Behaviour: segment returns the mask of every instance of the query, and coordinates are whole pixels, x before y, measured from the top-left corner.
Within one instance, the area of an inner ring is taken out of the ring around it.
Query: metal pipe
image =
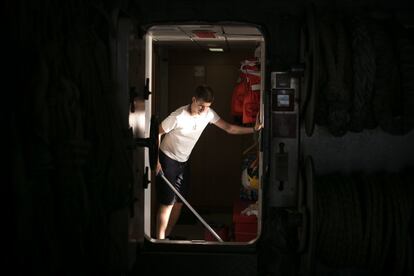
[[[174,192],[185,204],[200,221],[215,237],[219,242],[223,242],[223,241],[220,237],[207,223],[193,208],[185,199],[179,192],[170,182],[164,175],[161,171],[160,174],[160,175],[163,179],[170,187]]]

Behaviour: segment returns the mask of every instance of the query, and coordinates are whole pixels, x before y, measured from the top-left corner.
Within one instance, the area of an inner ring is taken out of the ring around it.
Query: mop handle
[[[204,220],[192,207],[179,192],[170,182],[164,175],[162,172],[159,173],[163,179],[170,187],[174,192],[185,204],[192,212],[203,224],[215,237],[218,241],[223,242],[223,241],[220,237]]]

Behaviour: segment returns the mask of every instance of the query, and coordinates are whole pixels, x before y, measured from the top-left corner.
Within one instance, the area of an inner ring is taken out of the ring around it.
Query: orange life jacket
[[[240,81],[236,85],[233,91],[231,105],[231,114],[236,117],[242,117],[242,124],[254,123],[260,106],[260,80],[261,82],[259,63],[258,65],[257,59],[247,59],[242,62],[240,70]]]

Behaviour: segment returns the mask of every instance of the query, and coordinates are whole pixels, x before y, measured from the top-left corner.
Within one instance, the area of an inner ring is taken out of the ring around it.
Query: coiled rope
[[[350,131],[359,132],[366,128],[371,129],[377,127],[372,108],[372,102],[374,94],[374,85],[376,65],[375,60],[375,51],[367,25],[366,20],[360,17],[352,17],[349,22],[352,50],[353,72],[353,97],[351,113],[351,121],[349,127]]]
[[[315,177],[315,189],[316,211],[315,215],[316,233],[316,257],[322,263],[330,267],[339,268],[355,267],[364,268],[374,273],[385,273],[385,275],[412,275],[413,271],[412,224],[410,229],[410,220],[413,216],[414,196],[412,184],[412,173],[407,170],[406,172],[398,173],[356,174],[351,175],[333,174]]]
[[[379,125],[385,132],[396,135],[402,135],[407,133],[408,129],[405,128],[404,121],[404,117],[403,92],[401,88],[401,81],[398,62],[396,49],[390,32],[391,31],[389,25],[392,25],[392,22],[372,21],[370,30],[372,35],[373,41],[375,47],[377,68],[375,78],[374,112]]]
[[[13,170],[20,173],[16,196],[19,202],[19,219],[26,222],[18,225],[18,238],[24,241],[20,246],[19,262],[25,265],[17,268],[48,275],[59,275],[63,269],[72,271],[72,275],[83,275],[87,269],[104,269],[113,265],[122,254],[123,243],[110,228],[112,214],[117,211],[128,206],[129,192],[133,181],[131,156],[115,101],[117,91],[111,80],[108,33],[112,23],[105,20],[91,2],[86,3],[82,1],[58,2],[46,0],[41,2],[20,4],[17,16],[22,22],[18,34],[21,39],[21,55],[27,58],[20,76],[22,80],[34,80],[20,86],[24,99],[22,106],[16,103],[15,132],[23,137],[30,135],[33,139],[15,140],[18,156]],[[23,125],[30,125],[27,129],[16,128]]]
[[[351,88],[346,82],[350,79],[345,77],[345,72],[350,68],[345,68],[349,59],[349,48],[347,36],[345,32],[345,28],[341,18],[335,20],[328,18],[320,22],[321,36],[321,40],[323,47],[325,66],[327,73],[327,78],[320,93],[324,93],[322,97],[327,101],[326,110],[320,110],[323,105],[318,107],[319,109],[318,113],[326,113],[326,122],[327,127],[334,136],[342,136],[347,132],[350,119],[351,97]]]
[[[320,58],[319,47],[319,35],[316,17],[316,10],[313,5],[309,5],[306,12],[306,25],[302,28],[301,39],[301,50],[300,55],[303,62],[305,62],[305,75],[304,88],[302,91],[300,102],[300,112],[301,120],[304,120],[305,129],[307,136],[312,136],[314,131],[315,123],[315,108],[317,92],[319,85]]]
[[[306,74],[301,112],[305,112],[305,128],[309,137],[312,133],[314,120],[319,126],[325,126],[333,136],[342,136],[348,131],[360,132],[366,129],[372,129],[378,126],[384,131],[393,135],[405,135],[414,128],[414,111],[411,107],[414,102],[414,42],[412,38],[412,31],[406,28],[393,19],[376,19],[360,16],[347,17],[338,13],[335,19],[331,16],[318,16],[319,20],[314,19],[307,22],[307,28],[303,28],[304,37],[308,36],[310,42],[316,39],[321,41],[321,48],[311,48],[306,38],[302,39],[304,55],[302,59],[309,65],[307,69],[313,71]],[[314,34],[316,29],[320,30],[319,36]]]

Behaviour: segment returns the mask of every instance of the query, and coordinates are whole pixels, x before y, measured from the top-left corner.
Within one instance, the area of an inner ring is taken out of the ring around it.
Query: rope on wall
[[[412,233],[414,229],[410,229],[409,222],[413,215],[414,197],[412,182],[412,172],[406,171],[402,173],[375,173],[370,174],[356,173],[352,175],[333,174],[316,176],[315,181],[316,219],[316,256],[319,261],[328,267],[339,268],[345,268],[349,267],[364,268],[375,273],[384,273],[388,275],[411,275],[413,271],[413,263]]]
[[[390,34],[390,29],[389,25],[393,22],[371,21],[370,29],[376,53],[376,59],[377,69],[375,79],[374,113],[380,127],[386,132],[397,135],[397,134],[402,135],[408,132],[404,129],[403,114],[404,112],[402,102],[402,98],[401,81],[398,62],[394,43]]]
[[[414,42],[412,38],[412,31],[403,26],[393,19],[378,19],[366,16],[350,16],[338,13],[334,16],[330,15],[320,15],[317,20],[305,22],[308,26],[303,28],[310,39],[302,39],[302,51],[306,51],[311,38],[316,38],[320,40],[321,48],[308,50],[312,55],[303,55],[302,59],[309,65],[318,64],[318,66],[307,66],[307,70],[313,70],[306,74],[301,110],[305,112],[305,128],[308,136],[312,136],[313,128],[306,123],[315,121],[317,125],[327,128],[333,136],[342,136],[348,131],[359,132],[379,126],[383,131],[393,135],[405,135],[414,128],[414,112],[411,107],[414,102]],[[317,29],[321,31],[319,37],[312,33]]]
[[[366,19],[357,16],[350,18],[349,23],[352,50],[353,74],[353,98],[351,114],[351,121],[349,127],[350,130],[356,132],[360,132],[365,128],[371,129],[377,127],[372,108],[372,103],[374,92],[374,83],[376,66],[375,59],[375,52],[374,48],[367,25]]]
[[[327,122],[323,122],[334,136],[343,136],[347,131],[350,118],[349,112],[351,100],[350,89],[346,83],[347,79],[344,74],[348,70],[346,61],[350,58],[348,55],[349,47],[344,25],[341,18],[333,20],[329,17],[324,20],[320,21],[321,37],[321,41],[323,48],[324,57],[326,72],[326,82],[322,86],[323,97],[326,102],[326,109],[321,110],[322,105],[318,106],[318,112],[325,115],[318,116]]]
[[[123,255],[116,251],[124,245],[123,240],[111,233],[110,225],[111,215],[122,208],[126,208],[133,179],[130,153],[127,148],[127,141],[114,100],[117,90],[111,79],[108,44],[108,23],[96,9],[100,1],[85,2],[80,0],[60,3],[46,0],[34,3],[19,3],[17,16],[21,24],[18,29],[20,55],[26,60],[20,72],[20,96],[25,99],[15,103],[14,124],[16,128],[12,132],[21,139],[14,139],[17,157],[13,164],[14,170],[20,174],[17,190],[19,221],[18,229],[19,249],[19,269],[46,275],[58,275],[63,271],[77,275],[85,275],[86,271],[117,267],[116,258]],[[27,128],[17,127],[27,124]],[[33,138],[22,139],[28,135]]]
[[[303,87],[301,90],[300,101],[300,115],[301,120],[304,120],[306,135],[312,137],[315,125],[315,103],[316,91],[318,87],[319,75],[319,35],[316,17],[317,17],[314,5],[308,5],[306,12],[306,21],[304,25],[301,29],[300,44],[300,60],[305,63],[305,73]]]
[[[397,24],[394,29],[395,29],[396,39],[396,44],[399,66],[399,70],[401,78],[402,94],[402,108],[404,115],[404,127],[407,132],[414,128],[414,109],[412,108],[414,101],[414,34],[414,30],[405,28]]]

